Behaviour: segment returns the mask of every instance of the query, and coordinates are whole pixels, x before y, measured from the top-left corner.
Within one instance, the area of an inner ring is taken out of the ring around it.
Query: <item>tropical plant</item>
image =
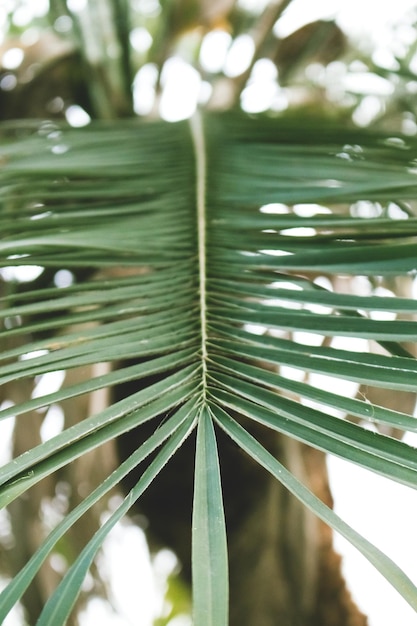
[[[55,475],[58,482],[66,466],[128,433],[133,452],[69,507],[0,595],[1,620],[24,597],[36,575],[58,545],[71,565],[41,611],[39,626],[65,624],[106,536],[143,496],[155,489],[179,457],[185,459],[186,476],[174,471],[175,490],[192,489],[191,554],[194,625],[228,625],[230,577],[231,623],[245,624],[236,607],[240,602],[249,624],[313,624],[311,597],[289,585],[287,598],[272,602],[279,576],[274,566],[263,596],[248,608],[244,603],[252,579],[248,561],[266,577],[255,556],[258,547],[246,539],[233,543],[244,505],[259,521],[268,504],[280,502],[272,484],[280,484],[319,518],[354,544],[417,610],[417,588],[395,564],[336,515],[303,481],[299,442],[350,461],[415,489],[417,473],[415,450],[391,434],[417,430],[413,415],[364,398],[346,396],[343,380],[374,389],[415,393],[417,369],[412,347],[417,338],[416,303],[412,298],[378,295],[382,281],[394,291],[413,281],[417,270],[415,209],[417,140],[397,134],[358,130],[318,116],[250,117],[235,110],[224,114],[205,111],[179,123],[133,119],[95,122],[81,129],[47,121],[2,124],[0,153],[1,225],[0,260],[3,267],[40,266],[40,280],[24,285],[3,278],[0,315],[3,321],[0,379],[12,404],[4,405],[0,418],[32,419],[41,408],[71,401],[77,412],[79,399],[103,389],[112,389],[112,400],[103,408],[77,417],[53,438],[28,448],[0,470],[2,507],[33,493],[37,485]],[[65,545],[66,533],[139,467],[128,494],[75,555]],[[58,370],[66,373],[66,384],[56,391],[33,394],[33,378]],[[311,565],[303,561],[304,545],[299,557],[291,546],[282,576],[300,580]],[[367,276],[369,295],[351,293],[343,277]],[[303,536],[311,518],[297,515],[285,538]],[[280,518],[272,516],[252,536],[262,543],[262,534],[277,526]],[[236,490],[242,494],[237,510],[228,505]],[[258,482],[258,465],[275,480]],[[70,283],[62,287],[56,273],[65,269]],[[331,387],[317,386],[315,374],[325,376]],[[241,554],[245,555],[246,578],[241,576]],[[230,575],[226,530],[230,531]],[[258,554],[271,554],[268,542]],[[188,448],[195,460],[180,455]]]

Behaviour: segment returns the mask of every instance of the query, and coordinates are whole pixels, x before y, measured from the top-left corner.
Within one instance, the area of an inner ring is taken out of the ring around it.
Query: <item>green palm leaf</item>
[[[0,502],[5,505],[48,475],[96,447],[160,415],[171,416],[137,452],[63,521],[0,597],[0,616],[3,620],[63,533],[92,505],[158,446],[163,446],[133,491],[77,558],[41,616],[41,624],[65,623],[90,565],[111,527],[124,515],[193,429],[198,425],[193,524],[193,574],[196,625],[227,623],[227,562],[220,472],[213,423],[217,422],[242,447],[316,513],[360,548],[413,606],[417,606],[417,589],[392,565],[296,482],[233,419],[263,425],[415,488],[417,484],[416,452],[404,443],[333,416],[329,408],[404,430],[416,431],[413,416],[345,396],[336,386],[339,379],[390,389],[415,391],[417,380],[417,366],[406,345],[417,340],[416,303],[406,298],[342,294],[321,288],[313,281],[318,274],[384,276],[416,273],[417,218],[391,219],[386,209],[394,201],[401,207],[417,193],[417,178],[414,170],[417,142],[409,138],[398,146],[387,136],[338,129],[316,121],[301,128],[288,121],[209,115],[179,124],[126,122],[92,125],[81,130],[48,126],[4,127],[0,175],[0,261],[3,266],[38,265],[50,271],[68,268],[80,279],[68,288],[17,289],[0,298],[0,314],[5,324],[0,339],[8,342],[0,358],[0,381],[4,383],[105,361],[113,366],[108,373],[2,410],[1,419],[17,415],[106,387],[137,380],[137,391],[22,455],[0,470]],[[354,337],[379,342],[382,355],[320,344],[322,337]],[[319,389],[307,380],[296,382],[278,369],[284,366],[333,378],[333,392]],[[375,218],[356,217],[349,206],[364,199],[380,203],[382,214]],[[328,213],[301,218],[291,207],[306,203],[325,206]],[[379,311],[409,318],[372,319],[367,313]],[[311,345],[293,337],[298,330],[319,339]],[[361,145],[360,158],[345,158],[351,145]]]

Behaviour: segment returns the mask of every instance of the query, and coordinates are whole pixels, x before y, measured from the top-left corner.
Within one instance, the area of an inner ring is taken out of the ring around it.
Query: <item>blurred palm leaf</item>
[[[39,625],[65,623],[91,563],[110,529],[127,512],[193,430],[198,428],[193,523],[193,575],[196,624],[227,624],[227,573],[226,540],[219,465],[214,423],[323,519],[351,541],[373,562],[411,605],[417,608],[417,589],[398,568],[319,501],[247,431],[255,422],[358,464],[413,488],[417,485],[416,451],[406,444],[331,415],[330,408],[404,431],[417,431],[413,416],[347,396],[336,384],[341,379],[385,389],[416,391],[417,362],[400,343],[417,341],[416,303],[411,299],[343,294],[322,288],[315,281],[316,275],[392,276],[415,273],[417,224],[408,201],[416,195],[417,181],[413,163],[417,153],[417,141],[337,128],[315,120],[300,127],[299,121],[208,115],[175,124],[136,121],[98,124],[79,130],[42,125],[4,126],[0,176],[1,265],[38,265],[50,270],[69,269],[85,278],[64,289],[57,287],[13,292],[0,300],[0,314],[5,323],[1,338],[16,339],[16,344],[1,353],[0,382],[29,378],[47,372],[104,362],[114,365],[108,373],[2,410],[2,419],[125,381],[137,380],[137,391],[15,459],[1,469],[0,501],[4,506],[46,476],[98,446],[160,415],[154,434],[54,529],[43,545],[0,596],[1,619],[20,598],[54,545],[80,516],[149,455],[159,449],[136,486],[75,561],[42,614]],[[351,337],[378,341],[383,355],[303,340],[299,332],[318,338]],[[332,377],[335,386],[331,392],[288,376],[282,366]],[[383,207],[376,218],[355,217],[349,206],[364,199]],[[387,207],[395,202],[410,213],[407,219],[391,219]],[[292,207],[308,202],[314,209],[310,217],[303,217]],[[374,319],[371,312],[402,313],[402,319]]]

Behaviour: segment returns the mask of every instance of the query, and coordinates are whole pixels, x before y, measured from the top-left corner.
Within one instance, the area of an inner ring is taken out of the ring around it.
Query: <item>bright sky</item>
[[[417,544],[416,540],[417,496],[416,491],[380,477],[332,456],[328,461],[333,495],[335,499],[335,510],[345,521],[397,563],[417,586]],[[416,613],[362,555],[343,539],[336,535],[335,540],[336,549],[344,556],[344,571],[353,595],[358,605],[369,618],[369,626],[414,626],[417,622]],[[415,439],[412,445],[417,445]]]
[[[328,18],[336,17],[339,24],[349,32],[369,38],[379,39],[380,35],[410,9],[417,6],[415,0],[376,1],[372,0],[294,0],[289,6],[280,22],[282,30],[292,31],[300,25],[321,17]]]

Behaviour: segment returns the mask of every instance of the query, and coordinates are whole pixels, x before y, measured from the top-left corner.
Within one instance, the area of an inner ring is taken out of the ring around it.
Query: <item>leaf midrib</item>
[[[201,347],[203,394],[203,399],[206,400],[207,378],[207,295],[206,274],[207,270],[206,265],[206,231],[207,227],[206,210],[206,174],[207,170],[206,151],[206,147],[202,117],[197,111],[190,120],[190,129],[196,165],[196,195],[197,229],[198,265],[199,287],[199,302],[201,334]]]

